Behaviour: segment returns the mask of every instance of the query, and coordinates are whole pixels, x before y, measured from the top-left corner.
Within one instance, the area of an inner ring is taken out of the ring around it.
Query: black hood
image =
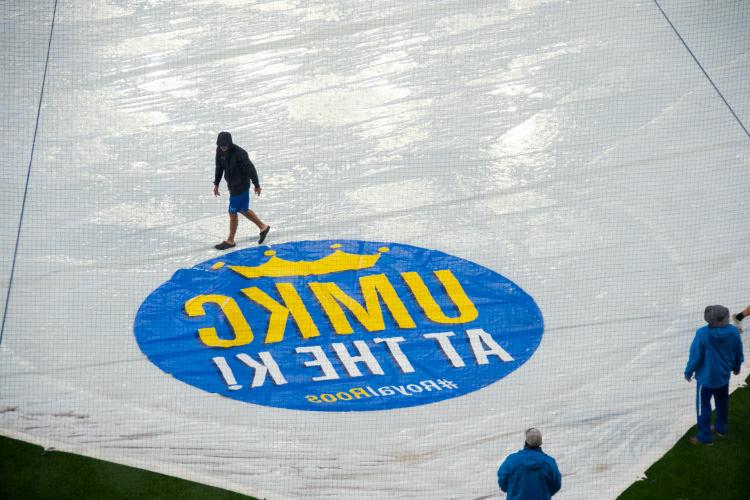
[[[226,131],[221,131],[218,135],[216,143],[218,147],[225,146],[232,146],[233,142],[232,141],[232,137],[230,133]]]

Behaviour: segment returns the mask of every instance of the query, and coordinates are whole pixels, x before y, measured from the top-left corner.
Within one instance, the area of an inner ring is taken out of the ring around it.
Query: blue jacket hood
[[[728,328],[726,325],[721,327],[715,327],[717,328],[709,327],[708,330],[708,336],[711,342],[723,347],[725,345],[731,342],[734,332],[732,328]]]
[[[540,451],[539,453],[524,453],[521,457],[521,461],[524,467],[531,470],[539,469],[544,466],[545,463],[547,463],[546,458],[547,457],[544,453]]]

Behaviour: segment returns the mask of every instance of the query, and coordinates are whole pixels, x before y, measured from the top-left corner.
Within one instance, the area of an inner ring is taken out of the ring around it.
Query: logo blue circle
[[[392,409],[434,403],[476,391],[498,381],[520,367],[533,355],[543,336],[543,315],[532,298],[514,283],[490,269],[443,252],[395,243],[356,241],[305,241],[239,250],[177,272],[146,298],[135,317],[134,332],[141,350],[160,369],[182,381],[203,390],[249,403],[281,408],[316,411],[363,411]]]

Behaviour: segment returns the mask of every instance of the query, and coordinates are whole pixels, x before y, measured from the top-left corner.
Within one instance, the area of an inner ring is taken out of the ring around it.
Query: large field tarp
[[[265,498],[489,498],[499,495],[495,473],[504,456],[522,446],[524,429],[539,427],[564,476],[560,499],[614,499],[695,423],[695,384],[682,379],[689,347],[708,304],[724,304],[735,312],[748,305],[749,136],[750,8],[745,2],[553,0],[372,2],[59,0],[0,4],[5,78],[1,80],[0,274],[4,311],[0,353],[0,433],[56,448],[167,473]],[[256,166],[263,192],[250,203],[272,231],[259,247],[257,227],[241,217],[236,247],[222,253],[212,247],[227,237],[227,188],[212,196],[217,134],[227,129]]]

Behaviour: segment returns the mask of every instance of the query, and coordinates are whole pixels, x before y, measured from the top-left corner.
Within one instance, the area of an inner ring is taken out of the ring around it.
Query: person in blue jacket
[[[698,430],[697,436],[690,438],[690,443],[713,445],[711,423],[711,398],[715,401],[716,415],[713,431],[720,437],[728,432],[727,424],[729,404],[728,385],[731,373],[738,375],[744,359],[742,343],[739,330],[734,326],[729,324],[729,310],[720,304],[706,307],[704,317],[708,325],[697,330],[690,349],[689,358],[684,373],[685,379],[690,382],[694,374],[697,381],[696,406]]]
[[[534,427],[526,431],[524,448],[508,456],[498,470],[498,484],[501,490],[507,493],[507,500],[547,500],[561,489],[561,475],[555,460],[550,456],[544,453],[541,448],[542,438],[540,431]]]

